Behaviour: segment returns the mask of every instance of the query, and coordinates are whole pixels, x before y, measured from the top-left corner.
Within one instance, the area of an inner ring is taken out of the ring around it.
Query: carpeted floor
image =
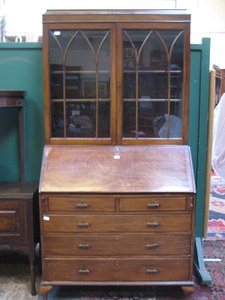
[[[211,176],[210,202],[209,211],[208,232],[208,238],[218,239],[223,238],[225,238],[225,179],[222,178],[218,176],[214,173],[212,173]]]
[[[138,299],[147,300],[168,300],[183,299],[182,290],[178,287],[101,287],[55,287],[48,293],[48,300],[73,300],[77,299],[82,300],[104,300],[108,299],[125,300],[133,300]],[[27,258],[21,253],[0,251],[0,300],[41,300],[43,296],[31,296],[30,291],[30,287],[29,268]],[[215,240],[203,240],[203,252],[205,258],[220,258],[221,262],[215,261],[205,263],[207,269],[212,277],[212,284],[209,286],[202,286],[199,283],[197,278],[195,278],[195,290],[192,296],[191,300],[225,300],[225,239]],[[39,287],[41,276],[37,271],[37,279],[36,286]]]

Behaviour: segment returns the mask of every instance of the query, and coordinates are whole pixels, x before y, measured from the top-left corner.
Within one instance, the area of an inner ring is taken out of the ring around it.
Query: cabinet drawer
[[[186,197],[175,197],[171,198],[161,197],[154,196],[156,197],[142,197],[144,198],[129,197],[121,198],[120,201],[120,211],[154,211],[161,210],[172,211],[170,210],[176,211],[174,210],[182,211],[186,210]]]
[[[89,235],[85,236],[77,235],[79,236],[43,236],[43,248],[46,256],[98,256],[121,255],[186,255],[190,254],[190,247],[191,243],[190,236],[159,236],[133,235],[129,236],[123,235],[102,236],[104,235],[92,236]]]
[[[43,228],[44,232],[60,233],[65,232],[126,232],[170,232],[191,231],[192,228],[191,215],[186,214],[184,215],[174,215],[176,214],[166,215],[161,214],[159,215],[153,215],[149,216],[145,215],[109,215],[105,216],[101,215],[52,215],[48,214],[43,216]]]
[[[65,211],[72,212],[70,211],[79,212],[83,212],[87,211],[88,212],[95,211],[104,212],[111,211],[115,211],[115,199],[112,197],[80,197],[59,197],[50,196],[48,199],[49,210],[52,211]]]
[[[121,258],[104,259],[98,258],[98,260],[89,258],[87,259],[60,259],[62,260],[53,259],[44,261],[44,272],[45,276],[44,280],[51,281],[129,281],[157,281],[155,280],[164,281],[170,281],[168,280],[179,281],[190,280],[190,263],[189,259],[125,259]]]
[[[23,208],[18,200],[1,200],[0,203],[0,243],[18,242],[22,241],[23,236],[22,238],[23,227],[25,222],[24,217],[25,219],[25,215],[23,209]]]

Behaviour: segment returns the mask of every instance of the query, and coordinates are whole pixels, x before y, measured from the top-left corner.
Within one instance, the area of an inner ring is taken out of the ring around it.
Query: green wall
[[[42,151],[44,141],[43,116],[43,87],[42,64],[42,44],[38,43],[0,43],[0,89],[5,90],[26,90],[25,107],[25,167],[25,181],[35,181],[39,180]],[[18,112],[17,108],[0,108],[0,181],[15,181],[20,180],[20,173],[18,139]]]

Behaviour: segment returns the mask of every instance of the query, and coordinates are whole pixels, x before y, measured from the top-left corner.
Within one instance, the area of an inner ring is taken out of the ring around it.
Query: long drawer
[[[79,215],[53,215],[49,214],[47,215],[43,215],[43,231],[47,233],[92,232],[161,232],[170,232],[191,231],[192,227],[192,221],[191,214],[184,214],[180,215],[173,214],[146,215]]]
[[[129,235],[113,235],[109,236],[103,235],[94,235],[62,236],[48,235],[43,237],[43,246],[46,256],[99,256],[122,255],[186,255],[190,254],[191,241],[190,240],[190,235],[182,236],[163,236]]]
[[[189,272],[190,268],[190,259],[140,259],[104,259],[98,258],[98,260],[94,259],[53,259],[44,261],[45,271],[45,276],[44,280],[51,281],[129,281],[157,281],[155,280],[164,281],[170,281],[168,280],[179,281],[190,280],[190,276]]]

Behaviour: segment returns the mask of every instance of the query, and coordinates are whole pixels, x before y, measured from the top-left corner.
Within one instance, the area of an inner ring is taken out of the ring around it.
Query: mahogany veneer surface
[[[157,193],[175,192],[180,193],[190,193],[195,192],[195,186],[193,177],[190,150],[188,146],[122,146],[118,147],[120,154],[120,159],[115,159],[114,155],[116,147],[108,146],[85,147],[79,146],[45,146],[43,156],[41,178],[39,192],[80,192],[91,193],[95,192],[120,193],[146,193],[150,192]]]

